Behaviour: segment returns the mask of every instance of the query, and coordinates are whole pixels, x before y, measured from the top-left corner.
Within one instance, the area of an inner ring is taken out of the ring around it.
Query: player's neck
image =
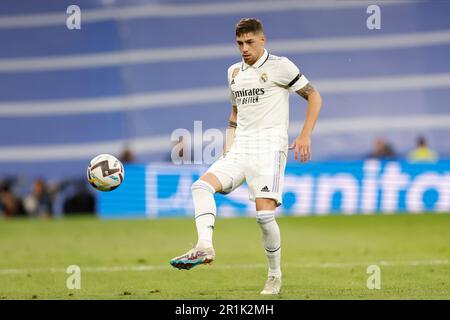
[[[265,53],[265,49],[263,47],[263,49],[256,59],[255,59],[253,63],[252,63],[248,65],[252,66],[258,62],[264,54]]]

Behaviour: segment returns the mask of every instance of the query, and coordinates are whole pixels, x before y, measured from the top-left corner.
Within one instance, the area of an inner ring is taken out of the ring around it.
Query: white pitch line
[[[366,267],[370,265],[374,265],[390,267],[401,266],[409,267],[435,265],[450,265],[450,260],[424,260],[402,261],[386,261],[382,260],[377,262],[335,262],[315,264],[285,264],[284,267],[289,268],[312,268],[335,269],[342,269],[356,267]],[[99,267],[86,267],[80,266],[81,272],[97,273],[98,272],[125,272],[129,271],[134,272],[142,272],[164,270],[172,270],[173,268],[169,265],[142,265],[138,266],[121,266]],[[25,268],[21,269],[0,269],[0,275],[22,274],[41,273],[65,273],[67,269],[61,268],[32,268],[28,269]],[[262,269],[267,268],[267,264],[247,264],[223,265],[211,266],[212,269]]]

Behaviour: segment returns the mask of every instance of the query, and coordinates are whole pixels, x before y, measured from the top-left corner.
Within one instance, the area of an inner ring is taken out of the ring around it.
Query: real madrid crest
[[[263,73],[262,75],[261,73],[260,82],[263,83],[267,82],[268,78],[267,74],[265,73]]]

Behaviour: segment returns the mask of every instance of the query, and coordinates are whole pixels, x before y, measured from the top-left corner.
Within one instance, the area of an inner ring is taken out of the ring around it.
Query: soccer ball
[[[124,169],[122,163],[118,159],[113,156],[109,154],[101,154],[92,159],[89,164],[87,170],[87,178],[90,184],[96,189],[102,191],[111,191],[115,189],[123,182],[124,176]]]

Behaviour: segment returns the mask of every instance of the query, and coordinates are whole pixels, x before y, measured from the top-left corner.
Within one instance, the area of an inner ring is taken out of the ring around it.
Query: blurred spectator
[[[0,184],[0,216],[12,217],[17,215],[23,212],[20,200],[15,196],[11,190],[11,182],[4,182]]]
[[[135,157],[132,151],[128,145],[126,145],[120,157],[120,161],[124,164],[129,163],[131,163],[135,161]]]
[[[66,182],[63,188],[65,192],[65,198],[63,202],[63,210],[66,215],[71,214],[91,214],[95,212],[95,198],[91,191],[91,187],[87,184],[85,180],[71,180]]]
[[[75,179],[69,178],[61,181],[55,186],[52,198],[52,209],[53,217],[57,218],[65,215],[80,214],[91,214],[95,213],[96,204],[94,195],[92,194],[93,189],[85,179]]]
[[[25,197],[24,202],[24,206],[26,211],[29,216],[36,217],[49,217],[52,212],[52,205],[50,196],[47,188],[43,180],[38,178],[34,182],[33,186],[32,191],[29,195]]]
[[[433,150],[428,147],[426,139],[422,136],[420,136],[419,138],[418,136],[416,148],[412,150],[408,153],[407,160],[411,162],[429,162],[433,163],[437,161],[438,161],[438,156],[437,152]]]
[[[384,140],[381,138],[376,138],[374,141],[373,150],[368,156],[369,158],[373,158],[383,160],[391,160],[395,159],[396,155],[394,150],[393,147]]]
[[[0,181],[0,217],[8,217],[24,216],[45,218],[52,217],[60,217],[66,214],[91,214],[95,212],[95,199],[89,185],[85,179],[70,179],[49,185],[39,178],[33,181],[30,192],[28,182],[25,183],[28,187],[21,191],[21,186],[24,182],[21,177],[10,177]]]

